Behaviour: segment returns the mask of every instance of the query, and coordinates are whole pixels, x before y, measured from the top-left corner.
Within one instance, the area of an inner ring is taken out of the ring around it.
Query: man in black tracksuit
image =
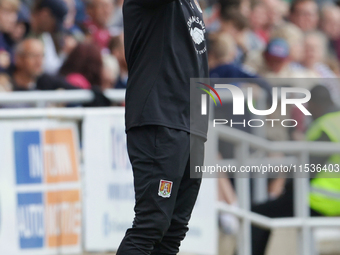
[[[123,10],[124,18],[125,50],[129,73],[126,96],[126,125],[128,153],[133,167],[135,194],[135,217],[132,228],[128,229],[124,238],[118,250],[117,255],[137,255],[142,254],[173,255],[178,253],[180,244],[188,230],[188,222],[198,194],[201,181],[200,175],[190,179],[190,171],[195,165],[203,166],[204,144],[207,132],[207,116],[201,116],[199,103],[201,90],[193,86],[192,90],[195,96],[190,98],[190,78],[199,78],[208,77],[207,53],[205,33],[205,27],[202,16],[202,11],[197,0],[125,0]],[[194,102],[198,106],[191,110],[190,103]]]

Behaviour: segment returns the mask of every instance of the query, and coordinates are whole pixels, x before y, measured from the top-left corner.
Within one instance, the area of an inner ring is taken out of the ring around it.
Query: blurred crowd
[[[89,89],[100,91],[110,88],[125,88],[127,80],[127,67],[124,56],[122,10],[123,0],[21,0],[0,0],[0,91],[54,90],[59,89]],[[108,102],[100,102],[103,107]]]
[[[340,1],[331,0],[217,0],[215,1],[202,1],[205,16],[205,20],[209,34],[209,41],[208,45],[210,78],[246,78],[265,79],[267,82],[259,82],[258,85],[267,91],[272,91],[267,87],[287,86],[303,88],[310,90],[316,85],[322,85],[330,92],[332,100],[339,106],[340,90],[339,80],[340,74]],[[309,120],[296,107],[292,107],[285,118],[298,120],[298,126],[293,130],[278,127],[274,128],[269,127],[266,131],[266,137],[271,140],[303,140],[308,127]],[[225,109],[221,109],[221,114],[217,113],[218,118],[225,119],[238,117],[225,113],[231,112],[232,104],[226,104]],[[271,115],[269,119],[282,119],[279,108],[275,113]],[[238,127],[244,131],[252,132],[246,128]],[[222,156],[226,157],[230,156],[227,151]],[[225,149],[230,151],[231,146],[227,145]]]
[[[340,1],[329,0],[219,0],[216,2],[204,2],[205,16],[207,27],[209,31],[209,42],[208,46],[210,74],[211,78],[252,78],[251,83],[255,83],[268,92],[268,87],[275,87],[288,86],[308,89],[311,93],[311,100],[305,106],[311,113],[312,117],[307,117],[296,107],[288,108],[286,117],[281,115],[280,108],[267,118],[280,120],[284,118],[297,120],[298,124],[295,128],[272,127],[267,125],[264,136],[268,139],[276,141],[295,140],[321,141],[339,143],[340,117],[339,103],[340,91],[339,79],[340,75]],[[252,211],[271,218],[284,217],[294,217],[293,186],[291,179],[285,179],[285,175],[279,175],[275,178],[268,180],[268,200],[260,203],[253,200]],[[311,216],[340,216],[340,203],[338,199],[331,198],[326,193],[340,194],[340,180],[338,175],[327,178],[321,174],[311,174],[310,179],[309,206]],[[234,180],[224,176],[219,181],[219,200],[238,207],[238,199],[234,190]],[[252,226],[252,255],[264,255],[271,232]],[[232,215],[221,213],[220,218],[220,226],[224,233],[235,234],[238,228],[238,221]],[[250,115],[241,116],[240,119],[232,115],[232,103],[227,103],[215,110],[215,118],[222,119],[231,119],[241,122],[245,119],[251,119]],[[340,163],[339,154],[330,156],[312,156],[308,159],[311,164],[329,167]],[[234,146],[230,143],[219,141],[220,158],[234,158]],[[267,157],[272,157],[284,159],[286,155],[282,153],[268,153]],[[251,129],[238,125],[238,129],[252,133]],[[234,84],[241,87],[246,84]]]
[[[223,39],[219,38],[214,40],[224,40],[226,45],[215,58],[220,58],[220,61],[227,61],[236,65],[247,67],[251,71],[268,78],[334,78],[339,77],[340,37],[340,8],[335,1],[295,0],[291,2],[282,0],[221,0],[216,4],[206,8],[207,15],[206,20],[211,32],[215,32],[221,35],[225,35]],[[211,69],[216,65],[215,61],[210,65]],[[226,59],[221,59],[222,55]]]
[[[127,67],[124,56],[122,8],[124,0],[0,0],[0,91],[68,89],[95,89],[101,91],[108,88],[125,88],[128,77]],[[240,78],[255,77],[274,78],[336,78],[340,76],[340,8],[335,0],[200,0],[200,4],[202,8],[209,37],[209,64],[211,71],[211,77]],[[331,92],[333,99],[337,100],[340,95],[340,87],[334,82],[326,82],[325,85]]]

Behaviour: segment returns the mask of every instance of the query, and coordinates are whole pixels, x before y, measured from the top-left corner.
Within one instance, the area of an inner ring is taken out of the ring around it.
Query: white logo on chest
[[[198,45],[200,44],[205,40],[204,35],[204,34],[203,30],[196,27],[190,29],[190,33],[194,42],[196,42],[194,43]]]
[[[203,22],[199,17],[195,16],[191,16],[188,21],[187,24],[190,34],[193,40],[196,45],[200,45],[204,40],[205,42],[205,26]]]

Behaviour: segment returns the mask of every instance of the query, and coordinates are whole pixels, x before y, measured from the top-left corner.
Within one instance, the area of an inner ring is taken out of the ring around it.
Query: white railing
[[[236,191],[238,196],[240,208],[235,208],[221,202],[217,203],[217,210],[231,213],[241,219],[241,227],[238,244],[238,255],[251,255],[251,224],[267,229],[291,227],[296,227],[300,229],[300,255],[309,255],[313,254],[311,244],[311,229],[315,227],[329,227],[340,226],[340,218],[311,218],[309,215],[309,208],[307,199],[309,190],[309,179],[299,178],[294,179],[294,198],[295,218],[272,219],[250,212],[250,182],[249,178],[236,178]],[[209,129],[209,138],[206,149],[207,153],[207,158],[212,158],[217,155],[218,146],[217,145],[219,138],[235,144],[236,157],[232,160],[233,164],[246,165],[256,164],[256,160],[249,158],[249,149],[250,147],[266,152],[277,152],[288,153],[295,156],[286,158],[285,162],[295,164],[308,162],[309,155],[330,155],[336,153],[340,153],[340,148],[339,144],[320,142],[315,143],[305,142],[271,142],[256,136],[234,129],[226,127],[218,127]],[[44,91],[0,93],[0,104],[15,103],[33,103],[38,107],[42,107],[51,102],[56,103],[83,103],[93,101],[93,95],[91,91],[79,90],[74,91]],[[34,108],[32,109],[0,109],[0,119],[50,118],[81,120],[90,109],[76,108]],[[103,93],[111,100],[117,102],[123,102],[125,98],[125,90],[108,90]],[[255,191],[262,195],[266,192],[265,179],[256,179],[255,184],[257,183]],[[261,164],[265,161],[274,163],[275,159],[266,158],[261,160]],[[102,108],[101,111],[110,111],[110,108]],[[226,162],[222,160],[218,163],[222,165]],[[223,101],[228,101],[231,99],[226,97]]]
[[[317,227],[340,227],[340,218],[329,218],[323,217],[311,218],[309,215],[309,208],[307,199],[309,187],[309,180],[301,178],[294,179],[294,196],[295,218],[273,219],[254,213],[250,211],[250,182],[249,178],[236,178],[236,191],[238,196],[240,208],[236,208],[221,202],[217,202],[217,210],[230,213],[238,217],[241,221],[241,227],[238,242],[238,255],[251,255],[251,223],[265,229],[295,227],[300,229],[299,242],[301,246],[300,255],[309,255],[313,254],[311,244],[311,229]],[[337,144],[325,142],[270,142],[266,140],[238,130],[227,127],[217,127],[209,129],[209,138],[206,149],[208,159],[214,158],[217,154],[218,147],[217,145],[218,139],[229,141],[235,144],[236,154],[236,159],[232,160],[233,164],[243,165],[256,164],[254,160],[249,157],[249,149],[250,147],[265,151],[287,152],[296,156],[289,158],[288,163],[308,162],[309,154],[328,155],[336,153],[340,153],[340,146]],[[106,111],[111,112],[113,108],[102,108],[93,110],[89,108],[47,108],[45,109],[36,108],[32,109],[4,109],[0,110],[0,119],[50,118],[82,120],[87,112],[95,111]],[[271,159],[264,159],[261,163],[267,160],[275,164],[275,160]],[[223,159],[216,162],[223,166]]]
[[[94,93],[90,90],[57,90],[53,91],[43,91],[13,92],[0,92],[0,104],[7,105],[22,103],[28,103],[33,104],[37,107],[45,107],[49,103],[84,103],[91,102],[94,98]],[[104,91],[104,95],[109,99],[114,102],[120,103],[125,101],[125,89],[109,89]]]
[[[335,217],[329,218],[323,217],[311,218],[308,201],[309,183],[309,178],[294,178],[294,218],[273,219],[254,213],[250,211],[251,200],[250,195],[250,178],[235,178],[236,190],[240,207],[236,208],[225,203],[219,202],[216,207],[220,211],[230,213],[238,217],[241,221],[241,226],[238,241],[238,255],[251,255],[251,223],[265,229],[295,227],[299,229],[299,233],[300,255],[312,255],[313,251],[311,229],[317,227],[340,227],[340,217]],[[331,155],[336,153],[340,153],[340,145],[328,142],[271,142],[247,133],[228,127],[210,127],[209,132],[207,146],[206,164],[209,164],[209,160],[215,164],[217,163],[221,165],[225,164],[226,160],[216,160],[216,155],[218,155],[218,140],[221,139],[235,144],[235,159],[233,162],[239,165],[250,165],[254,160],[249,158],[249,148],[258,149],[265,152],[277,152],[288,153],[296,156],[296,162],[305,164],[308,160],[310,155]],[[266,163],[267,159],[263,159],[260,163]]]
[[[96,111],[112,113],[112,109],[114,108],[117,110],[123,107],[106,107],[104,108],[42,108],[20,109],[0,109],[0,119],[32,119],[47,118],[62,119],[81,120],[84,118],[85,114],[91,112],[91,111],[96,112]]]

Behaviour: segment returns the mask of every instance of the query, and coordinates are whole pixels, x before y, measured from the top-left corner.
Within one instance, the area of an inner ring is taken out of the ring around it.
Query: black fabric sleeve
[[[144,7],[155,7],[166,4],[176,1],[174,0],[131,0],[134,2],[137,4],[138,4]]]

